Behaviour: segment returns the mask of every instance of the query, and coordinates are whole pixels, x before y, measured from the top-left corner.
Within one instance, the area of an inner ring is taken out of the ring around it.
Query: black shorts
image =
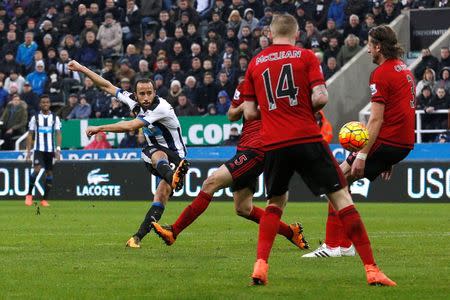
[[[33,164],[32,162],[33,167],[38,166],[42,167],[46,170],[51,171],[53,168],[53,164],[54,152],[50,152],[34,151],[33,158]]]
[[[232,192],[247,188],[248,188],[255,192],[258,178],[262,173],[264,169],[264,152],[254,149],[247,149],[245,150],[238,150],[235,156],[226,162],[225,165],[232,175],[233,181],[231,188]]]
[[[332,154],[328,145],[326,142],[314,142],[294,145],[268,151],[265,154],[265,164],[264,173],[268,198],[285,194],[288,190],[290,180],[295,172],[299,173],[305,183],[315,195],[327,194],[338,191],[347,185],[346,180],[337,162]]]
[[[390,169],[394,165],[403,160],[409,153],[411,149],[392,146],[380,143],[381,144],[374,144],[366,160],[364,172],[364,177],[372,181],[376,179],[381,173]],[[347,163],[351,166],[356,157],[357,153],[352,153],[346,159]]]
[[[162,177],[159,173],[152,165],[151,156],[152,156],[154,152],[159,151],[166,153],[170,165],[172,169],[175,169],[180,163],[182,159],[177,153],[165,147],[152,145],[153,146],[148,146],[143,149],[142,152],[143,154],[142,159],[144,160],[146,168],[148,169],[150,173],[160,178],[162,178]]]

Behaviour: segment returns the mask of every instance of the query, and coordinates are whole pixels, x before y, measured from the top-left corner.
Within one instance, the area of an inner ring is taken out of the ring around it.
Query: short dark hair
[[[134,85],[134,90],[136,93],[137,89],[137,85],[140,83],[151,83],[151,84],[155,91],[156,93],[156,85],[154,81],[152,79],[148,78],[144,78],[137,80]]]
[[[40,100],[45,99],[50,99],[49,95],[47,94],[43,94],[40,96]]]
[[[395,58],[399,58],[404,55],[404,50],[398,42],[396,34],[393,29],[386,25],[381,25],[371,29],[369,32],[369,36],[371,37],[373,43],[380,45],[380,51],[383,56],[387,59]]]

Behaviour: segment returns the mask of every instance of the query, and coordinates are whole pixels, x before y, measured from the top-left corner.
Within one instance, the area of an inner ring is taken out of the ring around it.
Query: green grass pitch
[[[176,299],[381,299],[450,299],[450,206],[445,204],[374,204],[360,203],[358,207],[366,223],[378,264],[399,286],[395,288],[367,286],[363,269],[359,258],[317,259],[300,259],[303,253],[282,237],[277,237],[270,261],[269,285],[264,287],[248,287],[256,251],[257,225],[234,215],[232,203],[213,202],[204,215],[180,235],[176,243],[168,248],[153,232],[143,240],[142,249],[124,249],[125,241],[136,231],[149,205],[145,202],[75,202],[51,201],[51,208],[41,208],[38,216],[35,207],[25,207],[22,201],[0,201],[0,298],[83,299],[133,298]],[[301,219],[313,249],[317,247],[319,239],[323,238],[327,209],[325,203],[288,203],[283,219],[289,222]],[[161,223],[173,222],[187,202],[170,202]]]

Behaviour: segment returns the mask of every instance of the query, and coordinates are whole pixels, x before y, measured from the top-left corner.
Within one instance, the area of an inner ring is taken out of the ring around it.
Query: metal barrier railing
[[[425,114],[448,114],[450,110],[446,109],[443,109],[439,110],[435,110],[434,112],[430,113],[425,113],[424,110],[416,110],[416,128],[415,132],[416,136],[416,143],[422,143],[422,134],[427,133],[441,133],[445,132],[449,130],[448,128],[438,129],[422,129],[422,120],[421,116]],[[359,116],[359,121],[364,123],[367,124],[370,114],[370,103],[369,103],[360,111]]]
[[[26,132],[16,140],[15,145],[15,149],[16,151],[20,150],[20,145],[22,142],[22,141],[26,139],[28,135],[28,131]]]

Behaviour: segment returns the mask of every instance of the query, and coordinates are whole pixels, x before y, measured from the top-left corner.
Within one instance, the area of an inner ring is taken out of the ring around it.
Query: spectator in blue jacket
[[[82,46],[78,53],[78,59],[81,64],[90,68],[91,69],[101,69],[101,54],[99,48],[99,44],[93,31],[86,31],[85,41]]]
[[[35,71],[27,75],[26,79],[31,85],[33,92],[34,92],[39,96],[43,94],[44,92],[47,81],[47,75],[45,71],[45,66],[44,61],[40,60],[36,62],[36,64]]]
[[[24,41],[18,48],[16,58],[17,63],[23,65],[27,68],[29,68],[33,61],[34,54],[39,46],[34,42],[34,34],[31,32],[27,32],[25,35]]]
[[[342,29],[345,24],[345,12],[344,10],[346,6],[346,1],[344,0],[333,0],[328,10],[328,18],[330,18],[334,20],[338,29]]]
[[[221,90],[218,94],[218,99],[216,105],[217,114],[220,115],[226,115],[230,106],[231,102],[230,98],[228,94],[225,90]]]
[[[67,119],[87,119],[90,117],[91,113],[91,107],[89,103],[87,103],[87,100],[85,95],[81,95],[80,98],[80,102],[73,109],[67,117]]]

